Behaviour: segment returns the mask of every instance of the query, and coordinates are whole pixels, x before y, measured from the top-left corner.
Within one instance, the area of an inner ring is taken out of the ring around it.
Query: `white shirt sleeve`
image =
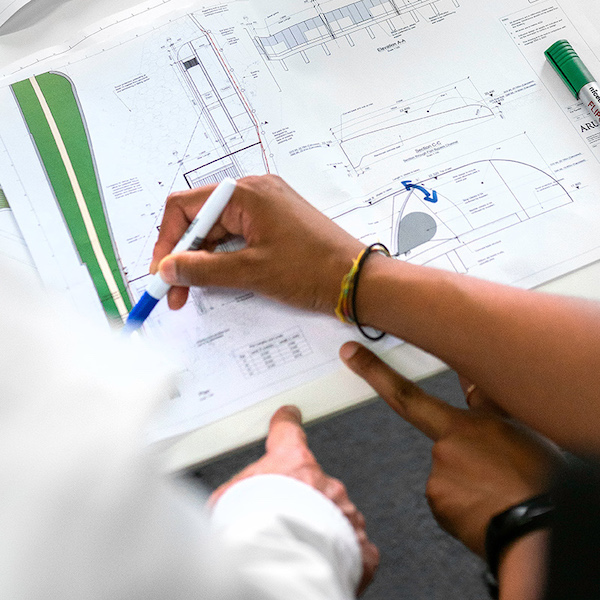
[[[212,524],[228,551],[233,554],[249,598],[309,600],[346,600],[354,597],[362,572],[361,552],[354,530],[339,508],[322,494],[300,481],[282,475],[262,475],[246,479],[231,487],[218,501],[212,514]]]
[[[202,507],[204,500],[162,474],[160,453],[145,445],[145,429],[155,404],[169,395],[171,380],[163,362],[145,354],[73,319],[68,309],[58,312],[49,308],[48,294],[16,277],[0,263],[0,499],[0,595],[8,600],[159,600],[321,599],[351,598],[360,572],[360,553],[350,525],[332,503],[307,486],[282,477],[266,476],[239,483],[224,495],[213,518],[219,536],[211,532]]]

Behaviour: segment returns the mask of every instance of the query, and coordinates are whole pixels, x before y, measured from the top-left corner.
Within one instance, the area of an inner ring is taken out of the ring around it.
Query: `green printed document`
[[[118,327],[147,286],[149,264],[169,193],[253,174],[278,173],[326,215],[366,243],[386,243],[396,259],[529,288],[600,259],[600,129],[545,62],[544,50],[558,39],[568,38],[592,72],[600,73],[600,48],[579,33],[583,19],[566,0],[369,0],[192,2],[163,0],[138,7],[44,61],[35,56],[12,71],[0,93],[0,181],[45,284],[67,294],[75,310],[99,322]],[[340,368],[336,351],[345,340],[358,337],[354,329],[327,317],[287,309],[242,290],[194,289],[184,310],[172,313],[162,302],[146,324],[144,334],[158,341],[181,368],[179,391],[162,414],[155,436],[163,439],[185,433]]]

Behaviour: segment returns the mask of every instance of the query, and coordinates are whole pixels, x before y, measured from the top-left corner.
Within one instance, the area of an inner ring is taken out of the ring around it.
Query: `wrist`
[[[549,532],[546,528],[532,532],[511,543],[502,553],[499,564],[498,578],[500,593],[500,600],[537,600],[543,597],[544,585],[546,578],[546,555],[548,546]]]
[[[380,306],[386,305],[380,301],[387,290],[398,285],[400,281],[394,267],[399,262],[391,258],[378,253],[372,253],[368,258],[363,267],[359,284],[357,288],[354,309],[359,319],[361,324],[381,330],[387,331],[386,324],[381,313]],[[388,304],[388,312],[393,313]]]
[[[356,325],[361,334],[368,339],[376,342],[385,336],[385,331],[370,331],[363,319],[358,315],[357,305],[358,291],[361,287],[362,276],[366,266],[372,256],[376,254],[380,254],[386,257],[390,257],[390,253],[386,246],[380,243],[374,243],[363,249],[353,263],[352,267],[348,273],[343,277],[335,313],[339,320],[344,323]]]
[[[366,246],[356,240],[356,244],[352,244],[330,253],[325,263],[317,265],[314,268],[321,269],[327,274],[322,289],[323,292],[321,304],[315,308],[320,311],[332,315],[336,315],[336,310],[344,277],[348,274],[352,267],[354,262]]]

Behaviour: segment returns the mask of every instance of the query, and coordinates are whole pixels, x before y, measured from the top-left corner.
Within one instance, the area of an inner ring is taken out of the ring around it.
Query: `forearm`
[[[476,383],[508,412],[563,445],[575,450],[600,450],[596,435],[600,422],[600,396],[597,382],[600,369],[600,309],[594,303],[517,289],[439,270],[415,266],[376,255],[369,258],[359,283],[356,311],[361,321],[395,335],[437,356],[463,375]]]

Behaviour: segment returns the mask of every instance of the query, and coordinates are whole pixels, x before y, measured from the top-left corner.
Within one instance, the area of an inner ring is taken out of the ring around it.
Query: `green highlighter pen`
[[[600,116],[600,88],[588,69],[567,40],[559,40],[545,51],[545,56],[555,69],[574,96],[584,104],[590,113],[596,120],[596,127]]]

